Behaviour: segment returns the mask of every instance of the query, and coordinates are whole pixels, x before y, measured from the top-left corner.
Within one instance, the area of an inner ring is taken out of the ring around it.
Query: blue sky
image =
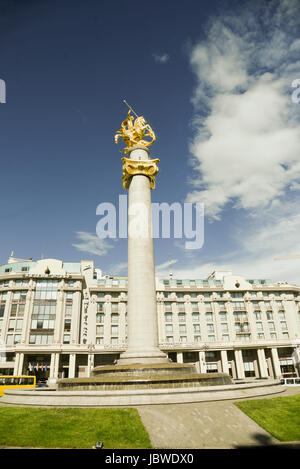
[[[184,250],[184,241],[155,239],[155,258],[158,275],[168,275],[168,258],[172,258],[176,277],[205,277],[215,268],[230,269],[249,278],[267,278],[299,282],[299,260],[273,261],[276,256],[300,253],[300,220],[299,205],[300,171],[299,144],[300,103],[292,103],[292,81],[300,77],[299,0],[258,2],[254,1],[137,1],[35,1],[17,2],[0,0],[0,79],[6,80],[6,104],[0,104],[1,146],[1,235],[0,262],[5,263],[12,249],[17,257],[38,259],[42,256],[72,261],[92,258],[105,273],[126,275],[127,240],[99,240],[96,235],[96,207],[103,202],[118,203],[118,196],[125,193],[121,185],[121,145],[115,146],[113,136],[128,112],[122,101],[125,97],[138,113],[144,115],[156,133],[157,141],[151,148],[151,156],[160,158],[160,170],[152,197],[153,202],[203,202],[205,206],[205,240],[202,250]]]

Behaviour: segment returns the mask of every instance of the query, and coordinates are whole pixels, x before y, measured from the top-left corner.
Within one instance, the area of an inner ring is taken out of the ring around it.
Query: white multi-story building
[[[35,373],[39,379],[89,376],[93,366],[113,363],[126,348],[127,320],[127,278],[102,276],[100,269],[95,269],[93,260],[70,263],[55,259],[25,260],[10,257],[7,264],[0,266],[0,374],[19,374]],[[279,377],[283,375],[299,377],[300,313],[300,286],[284,283],[272,283],[267,280],[248,280],[226,271],[213,273],[206,279],[156,279],[158,326],[160,348],[175,362],[195,362],[200,372],[228,372],[234,379]]]

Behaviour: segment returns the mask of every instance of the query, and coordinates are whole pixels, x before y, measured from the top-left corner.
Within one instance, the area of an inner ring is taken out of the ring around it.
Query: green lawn
[[[0,446],[5,446],[55,448],[85,448],[90,449],[94,446],[96,441],[102,441],[105,449],[111,448],[115,449],[126,448],[152,448],[150,440],[136,409],[118,409],[52,408],[0,407]]]
[[[235,402],[235,405],[258,424],[280,441],[293,441],[300,440],[300,394],[283,397]]]

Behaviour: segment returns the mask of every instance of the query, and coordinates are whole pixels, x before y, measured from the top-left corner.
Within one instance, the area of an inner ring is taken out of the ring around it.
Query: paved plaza
[[[142,406],[137,409],[150,436],[153,447],[160,448],[221,449],[230,449],[254,446],[284,445],[274,438],[234,405],[234,401],[226,400],[227,401],[204,402],[189,404]],[[292,387],[277,396],[281,397],[293,394],[300,393],[300,387]],[[293,444],[300,448],[300,442]],[[261,397],[268,398],[268,396]]]

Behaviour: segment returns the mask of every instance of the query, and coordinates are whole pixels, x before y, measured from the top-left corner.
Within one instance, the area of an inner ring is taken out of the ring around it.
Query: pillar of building
[[[158,171],[157,160],[149,160],[149,153],[145,146],[137,146],[130,150],[130,158],[123,158],[123,187],[128,190],[128,335],[127,350],[121,354],[118,364],[155,363],[168,363],[168,356],[160,350],[158,346],[157,308],[156,295],[152,226],[151,190],[155,188],[155,176]]]
[[[19,356],[18,373],[17,371],[18,375],[22,375],[23,373],[24,357],[24,353],[20,353]]]
[[[260,373],[260,377],[262,378],[266,378],[268,377],[268,373],[266,361],[264,349],[259,349],[257,350],[258,358]]]
[[[19,371],[20,355],[21,355],[18,351],[15,355],[14,368],[13,375],[19,375]]]
[[[237,377],[237,379],[244,379],[245,377],[245,373],[243,364],[242,351],[240,350],[235,350],[234,352],[236,369]]]
[[[281,374],[280,362],[278,357],[278,353],[276,348],[272,348],[271,350],[272,362],[273,367],[275,376],[276,378],[280,378]]]
[[[177,363],[183,363],[183,353],[181,352],[177,352]]]
[[[229,370],[228,361],[227,352],[226,350],[222,350],[221,352],[221,356],[222,372],[225,373],[229,374]]]
[[[71,354],[70,352],[69,359],[69,378],[74,378],[75,376],[75,371],[76,359],[76,355],[75,353]]]
[[[260,377],[260,374],[258,364],[258,360],[256,359],[254,359],[253,362],[255,377],[258,378]]]
[[[206,365],[205,355],[205,351],[200,351],[199,354],[199,361],[200,373],[205,373],[207,372]]]
[[[58,378],[59,367],[59,363],[60,355],[59,353],[56,353],[54,369],[54,378]]]
[[[56,357],[56,353],[51,353],[50,366],[49,378],[54,378],[55,365]]]
[[[88,354],[88,364],[87,377],[90,377],[91,375],[92,370],[94,366],[94,354]]]
[[[266,358],[267,367],[269,374],[270,378],[275,378],[272,364],[272,360],[271,357],[267,357],[269,358]]]

